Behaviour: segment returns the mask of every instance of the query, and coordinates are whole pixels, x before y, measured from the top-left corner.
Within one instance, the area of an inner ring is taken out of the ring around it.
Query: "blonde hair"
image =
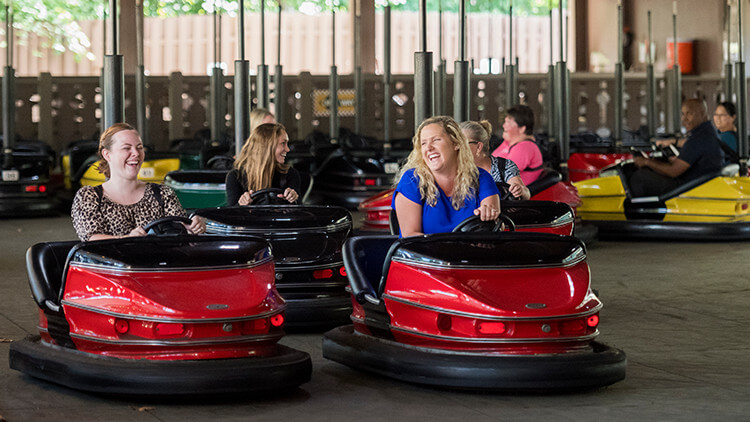
[[[134,127],[126,123],[115,123],[103,132],[100,137],[97,154],[99,160],[96,165],[96,168],[99,173],[104,174],[107,179],[111,176],[110,172],[109,163],[104,158],[102,152],[103,149],[111,150],[114,141],[113,140],[114,135],[123,131],[137,131]]]
[[[247,188],[254,191],[270,188],[275,170],[285,175],[290,165],[278,163],[275,156],[275,152],[279,136],[286,130],[283,125],[276,123],[266,123],[258,126],[253,130],[250,136],[244,144],[234,164],[234,168],[238,170],[240,176],[246,178]]]
[[[264,119],[269,116],[276,118],[270,111],[264,108],[254,108],[250,113],[250,125],[249,130],[251,134],[255,128],[262,124]]]
[[[421,197],[427,205],[433,206],[437,203],[438,193],[437,185],[431,171],[424,160],[421,149],[421,130],[431,124],[440,124],[449,137],[452,144],[458,147],[458,167],[451,202],[454,209],[458,210],[463,207],[466,199],[475,196],[478,190],[479,174],[469,148],[468,142],[455,120],[448,116],[436,116],[424,120],[418,128],[412,140],[413,148],[395,181],[399,181],[405,172],[413,168],[419,179],[419,188]]]
[[[482,151],[485,155],[489,155],[489,145],[492,132],[492,126],[490,122],[486,120],[483,120],[478,122],[474,121],[466,121],[461,123],[460,126],[461,130],[468,132],[468,141],[470,142],[474,141],[482,143]]]

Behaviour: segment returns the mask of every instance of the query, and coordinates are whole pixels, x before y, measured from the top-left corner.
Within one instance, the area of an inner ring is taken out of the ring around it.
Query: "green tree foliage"
[[[61,53],[67,50],[75,53],[77,59],[86,58],[93,59],[88,38],[76,22],[84,20],[102,19],[108,11],[108,0],[3,0],[11,13],[16,43],[26,44],[30,33],[43,37],[42,48],[50,48]],[[160,17],[213,13],[214,7],[222,13],[236,14],[239,4],[238,0],[143,0],[145,16]],[[350,0],[247,0],[243,2],[247,11],[252,13],[260,10],[260,1],[266,1],[266,11],[276,10],[280,2],[284,10],[298,10],[304,13],[322,13],[334,10],[341,11],[348,10]],[[513,0],[513,12],[515,16],[547,14],[550,7],[558,7],[559,0]],[[507,14],[510,0],[466,0],[467,13],[486,12]],[[419,0],[374,0],[378,8],[390,4],[393,10],[416,11],[419,5]],[[458,12],[459,0],[427,0],[427,11],[436,11],[441,9],[445,12]],[[0,33],[5,34],[6,20],[5,8],[3,6]],[[8,48],[4,41],[0,47]]]

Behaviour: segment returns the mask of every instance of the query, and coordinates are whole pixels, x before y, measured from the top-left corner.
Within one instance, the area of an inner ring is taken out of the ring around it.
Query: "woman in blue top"
[[[437,116],[426,119],[419,127],[413,139],[413,149],[401,171],[392,202],[399,222],[402,237],[443,232],[449,232],[462,221],[470,216],[477,215],[484,221],[498,218],[500,211],[499,193],[492,177],[487,171],[476,167],[467,141],[458,125],[451,117]]]

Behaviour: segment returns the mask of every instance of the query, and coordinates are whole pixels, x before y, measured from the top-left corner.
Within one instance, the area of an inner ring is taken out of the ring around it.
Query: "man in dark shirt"
[[[658,196],[682,184],[707,174],[718,173],[721,169],[724,158],[716,132],[708,118],[707,107],[703,100],[693,98],[684,101],[681,110],[681,121],[688,133],[687,139],[677,144],[681,147],[678,157],[670,157],[668,162],[651,158],[634,156],[634,163],[640,168],[630,177],[630,189],[633,197]]]

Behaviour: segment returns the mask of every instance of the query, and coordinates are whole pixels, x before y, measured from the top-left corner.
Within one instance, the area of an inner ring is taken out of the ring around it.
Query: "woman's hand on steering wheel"
[[[240,197],[238,201],[238,205],[242,206],[246,206],[251,204],[253,200],[252,198],[252,194],[255,193],[251,190],[248,191],[243,193]]]
[[[284,192],[282,197],[288,201],[290,203],[294,203],[298,200],[299,196],[297,192],[294,189],[290,188],[286,188]]]
[[[489,204],[481,204],[480,207],[474,210],[474,215],[480,216],[480,220],[485,221],[496,220],[500,214],[500,209],[493,206]]]
[[[199,216],[195,215],[191,218],[191,224],[183,223],[187,229],[189,233],[194,234],[202,234],[206,232],[206,224],[205,219]]]
[[[146,230],[141,226],[137,226],[129,233],[124,237],[135,237],[146,236],[147,234]]]
[[[512,197],[511,199],[529,199],[530,193],[528,189],[525,185],[518,183],[514,183],[510,182],[508,190]]]

